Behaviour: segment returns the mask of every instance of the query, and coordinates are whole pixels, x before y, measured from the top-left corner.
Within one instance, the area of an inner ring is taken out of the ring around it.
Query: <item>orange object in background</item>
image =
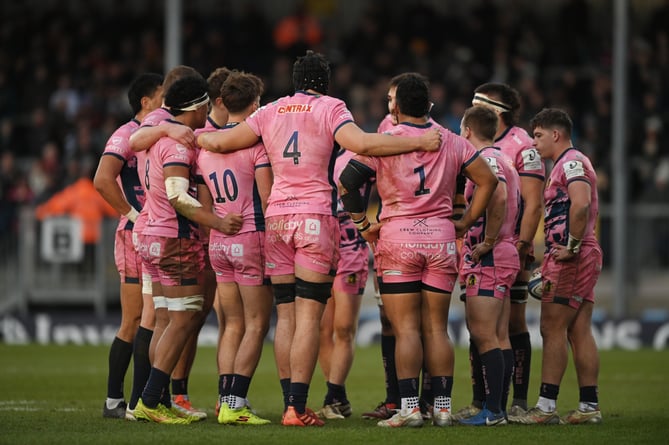
[[[48,217],[64,215],[80,219],[82,223],[82,239],[85,244],[96,244],[100,238],[100,223],[105,216],[118,217],[118,212],[105,201],[95,188],[92,180],[88,177],[82,177],[75,182],[56,194],[43,204],[36,208],[36,215],[38,219],[42,220]]]

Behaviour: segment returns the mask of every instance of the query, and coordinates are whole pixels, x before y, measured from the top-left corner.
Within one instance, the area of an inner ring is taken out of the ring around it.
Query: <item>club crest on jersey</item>
[[[567,163],[563,164],[563,168],[565,175],[567,179],[571,179],[575,177],[580,177],[585,175],[582,161],[574,160],[566,162]]]
[[[531,148],[522,151],[523,166],[525,170],[532,171],[541,170],[542,166],[540,156],[535,148]]]

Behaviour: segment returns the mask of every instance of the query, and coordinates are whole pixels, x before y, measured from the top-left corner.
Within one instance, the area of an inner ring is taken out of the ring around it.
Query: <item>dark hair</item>
[[[498,119],[497,113],[493,110],[489,108],[481,106],[472,106],[467,109],[464,114],[462,123],[463,127],[469,127],[478,138],[485,140],[494,140],[497,131]]]
[[[170,108],[171,113],[176,116],[188,111],[184,109],[196,104],[205,99],[208,101],[207,90],[207,82],[200,76],[188,76],[177,80],[172,84],[165,94],[164,102],[166,107]]]
[[[224,82],[225,82],[232,71],[226,67],[219,67],[212,72],[207,79],[208,87],[208,95],[212,101],[217,98],[221,96],[221,88]]]
[[[169,70],[165,76],[163,84],[164,90],[165,95],[167,91],[176,80],[189,76],[200,77],[202,78],[202,76],[198,71],[193,68],[189,66],[183,65],[178,65]]]
[[[330,69],[328,60],[322,54],[313,52],[312,50],[307,50],[306,55],[297,58],[293,66],[293,85],[296,90],[313,90],[323,94],[327,94],[330,78]]]
[[[221,88],[220,95],[224,104],[230,113],[237,113],[241,112],[256,101],[262,95],[263,89],[263,83],[258,77],[250,73],[238,72],[232,72],[223,84]]]
[[[429,92],[429,87],[427,79],[419,73],[405,73],[392,79],[398,78],[397,84],[396,97],[397,106],[402,114],[414,117],[423,117],[427,115],[430,109]]]
[[[533,130],[537,127],[546,128],[559,128],[564,132],[566,136],[570,138],[571,136],[573,125],[572,121],[569,115],[563,110],[555,108],[545,108],[535,115],[530,122],[531,129]]]
[[[142,107],[141,101],[143,97],[151,97],[162,84],[163,82],[163,77],[161,74],[153,73],[142,73],[135,78],[131,83],[127,94],[128,100],[134,115],[138,114],[141,111]]]
[[[477,87],[474,92],[492,96],[510,108],[510,111],[501,113],[500,117],[506,126],[514,126],[518,124],[521,105],[519,92],[507,84],[490,82],[489,83],[485,83]]]

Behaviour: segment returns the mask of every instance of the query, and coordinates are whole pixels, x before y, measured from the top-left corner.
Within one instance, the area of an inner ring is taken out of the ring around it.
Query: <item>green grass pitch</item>
[[[555,426],[454,427],[438,428],[427,424],[419,429],[388,430],[377,427],[374,422],[360,418],[360,413],[373,407],[385,396],[379,345],[357,349],[353,367],[347,383],[347,390],[354,412],[352,418],[342,421],[330,421],[322,428],[290,428],[280,426],[282,399],[270,344],[266,347],[248,397],[261,416],[271,419],[273,424],[259,427],[218,425],[213,416],[217,387],[214,347],[199,348],[189,385],[190,396],[195,405],[207,409],[210,418],[202,422],[184,426],[173,426],[103,419],[101,413],[106,392],[107,346],[0,346],[0,444],[239,444],[320,444],[500,444],[650,444],[669,443],[669,412],[666,408],[669,391],[669,352],[644,350],[633,352],[614,350],[601,352],[600,402],[604,418],[603,425]],[[466,350],[457,349],[453,401],[455,410],[467,404],[470,398],[470,383]],[[575,408],[578,400],[578,389],[571,361],[561,389],[558,407],[561,413]],[[319,409],[326,387],[318,367],[310,389],[309,406]],[[536,403],[538,393],[541,350],[534,350],[529,404]],[[126,398],[130,392],[131,374],[126,379]]]

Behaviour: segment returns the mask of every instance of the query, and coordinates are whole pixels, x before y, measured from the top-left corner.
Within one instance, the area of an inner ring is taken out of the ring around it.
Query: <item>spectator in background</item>
[[[317,18],[310,14],[305,1],[300,1],[293,14],[280,19],[274,28],[273,35],[275,47],[291,59],[303,53],[308,49],[318,47],[323,38],[323,31]]]
[[[78,179],[72,184],[57,193],[36,208],[36,217],[40,220],[56,216],[67,216],[81,220],[82,226],[81,236],[85,247],[85,253],[84,264],[94,264],[93,254],[95,246],[100,241],[101,223],[104,217],[117,217],[118,213],[97,191],[93,182],[94,164],[89,162],[82,162],[78,170]]]

